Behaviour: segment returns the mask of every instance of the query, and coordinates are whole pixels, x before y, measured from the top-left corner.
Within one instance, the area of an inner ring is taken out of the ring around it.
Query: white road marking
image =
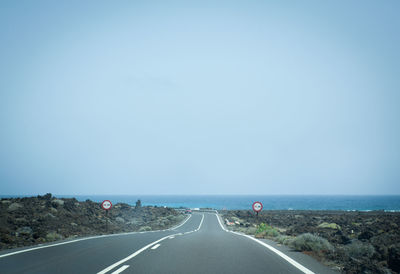
[[[51,247],[63,245],[76,242],[93,239],[105,237],[105,235],[100,235],[102,236],[95,236],[86,238],[78,239],[70,241],[53,244],[42,246],[35,247],[21,250],[5,254],[1,255],[0,254],[0,258],[18,254],[35,250]],[[112,234],[115,235],[117,234]]]
[[[129,265],[125,265],[115,271],[110,274],[119,274],[120,273],[129,267]]]
[[[174,239],[176,237],[174,236],[170,236],[169,239]]]
[[[204,219],[204,215],[203,213],[201,221],[198,228],[194,231],[196,231],[200,230],[201,227]]]
[[[141,253],[147,249],[160,242],[168,238],[173,237],[180,235],[184,235],[186,233],[178,233],[170,235],[169,235],[162,238],[149,244],[142,248],[138,250],[132,254],[125,258],[119,261],[108,267],[97,273],[98,274],[104,274],[116,267],[129,260],[133,258]],[[204,214],[203,213],[202,219],[198,228],[199,230],[203,222],[204,216]],[[190,219],[191,215],[189,217],[186,221],[177,227],[184,225],[183,224],[187,222],[188,219]]]
[[[51,244],[43,246],[39,246],[8,253],[6,254],[0,255],[0,259],[1,258],[18,254],[36,250],[46,248],[63,245],[87,240],[100,238],[107,237],[112,237],[124,235],[139,234],[146,233],[148,232],[126,232],[124,233],[115,234],[107,235],[102,235],[89,237],[62,242],[61,243]],[[191,217],[191,215],[189,215],[189,217],[182,223],[175,227],[173,227],[166,230],[174,230],[180,227],[186,223]],[[147,231],[150,232],[157,232],[160,230],[155,230],[157,231]]]
[[[108,267],[97,273],[98,274],[104,274],[116,267],[129,260],[133,258],[147,249],[156,244],[168,238],[173,235],[168,235],[158,240],[153,242],[138,250],[132,254],[125,258],[119,261]],[[178,234],[174,234],[174,236],[176,235]]]
[[[244,234],[227,230],[222,224],[218,215],[216,214],[215,214],[221,227],[224,231],[232,233],[236,235],[242,236],[257,242],[275,253],[279,256],[284,259],[291,264],[304,273],[309,274],[316,274],[291,258],[280,251],[269,245],[251,236]]]
[[[157,244],[150,249],[154,250],[157,249],[160,245],[161,244]]]
[[[193,215],[189,215],[189,216],[184,222],[177,226],[173,228],[169,229],[170,230],[174,230],[180,227],[186,223],[192,216]]]

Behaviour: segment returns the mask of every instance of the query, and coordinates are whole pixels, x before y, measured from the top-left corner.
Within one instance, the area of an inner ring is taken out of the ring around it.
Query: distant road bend
[[[261,241],[245,235],[226,231],[218,215],[214,213],[194,213],[182,224],[169,230],[127,233],[92,237],[31,248],[9,251],[0,253],[0,273],[96,273],[100,274],[137,273],[258,273],[332,273],[327,267],[325,271],[312,269],[301,264],[274,248]]]

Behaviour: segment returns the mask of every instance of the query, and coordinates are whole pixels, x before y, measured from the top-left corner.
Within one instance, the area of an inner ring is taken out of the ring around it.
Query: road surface
[[[160,231],[122,234],[81,239],[44,246],[9,251],[0,253],[0,273],[77,273],[122,274],[135,273],[277,273],[333,273],[328,269],[317,263],[308,261],[306,263],[293,260],[283,253],[253,238],[228,232],[224,228],[217,214],[211,213],[194,213],[181,225],[172,229]]]

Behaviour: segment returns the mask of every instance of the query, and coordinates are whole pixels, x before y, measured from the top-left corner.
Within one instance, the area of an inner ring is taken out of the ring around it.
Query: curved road
[[[281,252],[258,240],[226,231],[217,215],[213,213],[195,213],[180,226],[167,230],[150,232],[118,234],[81,239],[38,247],[9,251],[0,253],[0,273],[75,273],[123,274],[132,273],[313,273],[310,269],[316,270],[291,259]],[[332,273],[329,269],[317,266],[318,273]]]

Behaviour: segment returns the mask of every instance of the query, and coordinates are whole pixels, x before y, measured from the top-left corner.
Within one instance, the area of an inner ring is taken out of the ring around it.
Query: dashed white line
[[[113,264],[99,272],[96,274],[104,274],[108,272],[116,267],[133,258],[141,253],[147,249],[151,247],[154,247],[151,249],[155,249],[158,248],[159,244],[158,243],[168,238],[174,237],[179,235],[183,235],[187,233],[177,233],[175,234],[169,235],[162,238],[149,244],[133,253],[127,257]],[[200,224],[197,230],[189,232],[191,233],[199,230],[200,229],[204,219],[204,213],[203,215]],[[175,227],[175,229],[181,226],[185,223],[190,219],[191,215],[182,224],[177,227]]]
[[[129,265],[125,265],[115,271],[110,274],[119,274],[120,273],[129,267]]]
[[[155,230],[157,231],[137,232],[129,232],[116,234],[106,235],[102,235],[89,237],[72,240],[58,243],[41,246],[34,247],[17,251],[8,253],[1,255],[0,254],[0,258],[1,258],[18,254],[36,250],[46,248],[63,245],[77,242],[87,240],[100,238],[109,237],[113,237],[117,236],[126,235],[136,234],[141,233],[139,234],[150,232],[157,232],[160,230]],[[189,215],[189,216],[185,221],[178,225],[178,226],[167,229],[168,230],[174,230],[180,227],[186,223],[191,217],[191,215]]]
[[[168,235],[160,239],[149,244],[133,253],[127,257],[115,263],[99,272],[96,274],[104,274],[116,267],[133,258],[147,249],[160,242],[166,239],[172,235]],[[176,235],[175,233],[174,235]]]
[[[203,213],[201,221],[198,228],[194,231],[196,231],[200,230],[201,227],[204,219],[204,215]]]
[[[157,249],[160,245],[161,244],[157,244],[151,248],[152,250]]]

